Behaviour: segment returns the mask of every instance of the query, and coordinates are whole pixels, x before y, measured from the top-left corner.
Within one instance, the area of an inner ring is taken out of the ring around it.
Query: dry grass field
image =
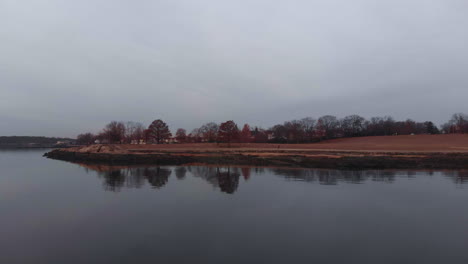
[[[243,144],[233,143],[229,149],[227,144],[206,143],[186,144],[164,144],[158,145],[154,144],[142,145],[115,145],[115,151],[123,150],[121,151],[130,150],[134,151],[145,150],[155,150],[181,152],[186,151],[194,152],[201,151],[215,151],[219,150],[228,151],[238,151],[263,150],[267,151],[282,150],[341,151],[374,152],[468,152],[468,134],[451,134],[447,135],[415,135],[362,137],[352,138],[347,138],[328,140],[317,143],[305,144],[261,144],[257,143]]]

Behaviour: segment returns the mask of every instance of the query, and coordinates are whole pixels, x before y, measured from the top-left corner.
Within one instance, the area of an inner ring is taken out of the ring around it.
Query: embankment
[[[315,168],[352,169],[468,169],[468,152],[414,152],[376,151],[322,150],[301,148],[293,149],[269,148],[242,147],[234,148],[213,147],[207,148],[186,148],[142,147],[134,148],[130,145],[94,145],[87,147],[54,150],[44,155],[49,158],[73,162],[115,165],[178,165],[195,164],[230,165],[269,166]]]

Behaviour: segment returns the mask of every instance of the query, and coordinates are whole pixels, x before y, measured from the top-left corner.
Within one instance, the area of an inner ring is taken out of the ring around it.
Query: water
[[[467,171],[345,171],[260,168],[174,167],[151,167],[115,168],[104,166],[84,166],[40,157],[46,150],[0,150],[0,263],[332,263],[468,263],[468,208]]]

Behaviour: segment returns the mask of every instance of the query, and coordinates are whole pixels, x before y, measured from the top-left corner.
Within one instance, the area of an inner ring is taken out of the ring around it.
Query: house
[[[271,131],[266,131],[266,134],[268,138],[268,140],[273,140],[275,137],[273,132]]]
[[[132,140],[131,140],[130,144],[146,144],[146,141],[142,139],[137,140],[139,139],[134,139]]]
[[[170,144],[178,143],[178,141],[176,137],[171,137],[169,138],[163,141],[165,142],[163,143]]]
[[[72,144],[72,142],[70,141],[57,141],[55,144],[55,146],[68,146]]]

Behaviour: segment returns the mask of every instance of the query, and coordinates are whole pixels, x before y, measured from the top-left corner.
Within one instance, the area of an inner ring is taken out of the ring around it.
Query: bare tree
[[[137,124],[133,132],[132,138],[135,140],[137,140],[138,144],[140,144],[140,141],[145,139],[145,135],[144,130],[145,132],[145,128],[142,123],[137,123]]]
[[[339,123],[338,119],[334,116],[330,115],[327,115],[320,117],[317,123],[317,128],[322,131],[325,137],[328,138],[333,138],[337,136],[338,136]]]
[[[288,142],[293,143],[299,143],[305,141],[306,135],[305,130],[303,126],[303,123],[299,120],[294,120],[283,123],[285,128],[286,128],[287,132],[287,136]]]
[[[273,138],[272,142],[279,143],[286,143],[288,138],[288,133],[287,128],[283,125],[275,125],[270,129],[273,134]]]
[[[176,134],[176,138],[179,143],[185,143],[187,138],[186,131],[186,130],[182,128],[178,128],[180,129],[177,129]]]
[[[105,126],[103,133],[104,137],[110,142],[108,143],[122,143],[125,137],[125,126],[123,122],[122,122],[113,121]]]
[[[341,127],[345,136],[347,137],[351,137],[362,136],[365,129],[366,119],[358,115],[351,115],[344,117],[341,121]]]
[[[125,142],[127,143],[131,143],[132,141],[136,141],[138,145],[140,141],[140,140],[144,138],[144,128],[143,124],[138,122],[129,121],[126,123],[125,138]]]
[[[310,142],[312,138],[314,135],[314,129],[316,124],[316,120],[314,118],[310,117],[306,117],[299,120],[304,131],[304,135],[305,139],[306,142]]]
[[[212,122],[209,122],[200,127],[199,131],[202,135],[203,139],[208,142],[215,142],[217,137],[217,134],[219,127],[216,123]]]
[[[384,135],[393,135],[397,133],[394,119],[392,117],[388,116],[383,116],[385,117],[372,117],[369,123],[368,124],[367,131],[367,135],[379,136]]]
[[[83,134],[79,134],[77,137],[77,144],[80,145],[89,145],[93,143],[94,143],[96,136],[91,133],[85,133]]]
[[[451,133],[468,133],[468,115],[467,115],[463,113],[458,113],[454,114],[449,122]]]
[[[193,143],[200,143],[202,140],[202,133],[201,133],[199,128],[196,128],[192,130],[188,136],[187,134],[187,141]]]
[[[158,120],[154,120],[151,124],[148,129],[149,131],[149,139],[152,140],[158,144],[160,144],[164,142],[164,140],[168,139],[171,137],[171,133],[166,123],[159,119]]]

